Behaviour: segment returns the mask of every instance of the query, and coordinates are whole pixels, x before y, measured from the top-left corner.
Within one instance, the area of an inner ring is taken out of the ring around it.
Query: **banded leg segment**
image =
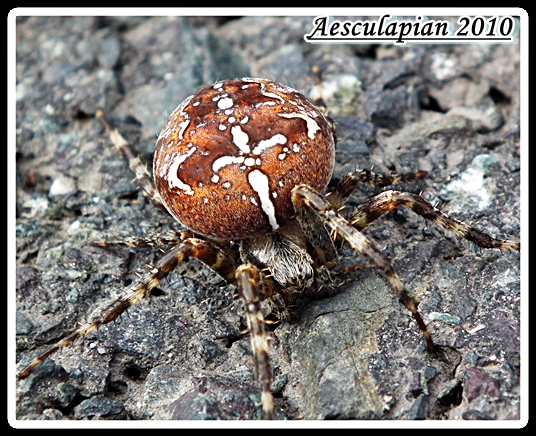
[[[341,216],[334,210],[331,204],[322,198],[319,194],[309,187],[302,185],[294,188],[292,195],[294,204],[300,207],[307,208],[321,216],[328,227],[347,241],[355,251],[368,257],[385,275],[401,301],[412,314],[424,336],[426,340],[429,351],[434,351],[435,346],[425,323],[417,310],[416,304],[411,298],[405,289],[402,283],[396,274],[389,259],[370,242],[362,233],[352,226]]]
[[[262,300],[260,286],[260,272],[253,264],[245,264],[238,267],[236,271],[237,284],[240,295],[245,305],[247,321],[251,340],[251,345],[254,356],[257,378],[261,393],[261,402],[264,419],[273,419],[273,399],[271,391],[271,373],[268,352],[268,345],[264,328],[265,320],[260,305]]]
[[[163,211],[167,211],[155,186],[152,178],[145,165],[142,165],[140,159],[135,157],[130,148],[128,143],[121,134],[117,130],[112,128],[104,116],[104,114],[101,110],[97,110],[96,116],[105,127],[108,134],[113,145],[119,149],[128,163],[130,168],[134,173],[140,187],[145,196],[157,207]]]
[[[147,235],[122,238],[111,239],[92,241],[93,246],[105,247],[123,245],[130,247],[166,246],[173,245],[177,245],[188,238],[194,237],[192,233],[185,231],[171,231],[173,230],[162,233],[152,233]]]
[[[419,179],[426,177],[427,173],[424,171],[420,171],[409,173],[399,174],[383,175],[375,173],[369,170],[356,170],[345,175],[338,183],[333,192],[329,193],[329,202],[338,210],[344,203],[344,202],[351,194],[360,183],[368,183],[377,187],[384,187],[399,184],[407,181]]]
[[[405,192],[390,190],[381,193],[357,208],[350,218],[350,222],[352,226],[359,230],[364,229],[377,219],[402,205],[405,206],[422,217],[433,222],[442,227],[468,240],[483,248],[494,248],[515,251],[520,251],[520,243],[516,241],[496,239],[466,224],[447,215],[436,208],[423,198],[417,195]]]
[[[112,322],[132,306],[145,297],[166,277],[174,270],[178,263],[186,260],[191,257],[197,258],[209,266],[230,282],[234,276],[235,265],[232,259],[216,247],[198,239],[190,238],[175,247],[160,260],[155,267],[129,288],[120,296],[90,321],[84,324],[41,354],[35,358],[24,368],[19,372],[18,377],[23,378],[27,377],[33,368],[60,349],[96,330],[102,325]]]

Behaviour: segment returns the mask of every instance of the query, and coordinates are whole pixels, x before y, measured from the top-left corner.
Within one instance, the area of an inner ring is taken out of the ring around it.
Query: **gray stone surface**
[[[19,17],[17,24],[17,238],[17,363],[25,363],[119,293],[162,254],[157,249],[101,248],[90,246],[91,241],[114,236],[122,237],[181,228],[169,216],[153,207],[137,190],[127,167],[93,115],[101,107],[150,168],[156,137],[168,115],[186,96],[214,80],[248,75],[276,78],[311,96],[322,95],[339,125],[336,178],[356,167],[375,168],[376,172],[427,170],[429,178],[404,188],[444,203],[444,210],[495,236],[516,238],[520,235],[519,45],[371,46],[367,47],[309,45],[302,38],[311,29],[312,17],[181,18],[153,17]],[[365,232],[388,255],[411,294],[420,302],[419,308],[441,350],[431,356],[415,323],[376,270],[364,269],[338,279],[339,286],[330,297],[303,305],[292,320],[271,329],[271,353],[278,418],[286,419],[519,419],[520,327],[519,254],[478,249],[402,209],[379,220]],[[158,292],[117,320],[53,356],[17,385],[17,419],[259,419],[258,398],[248,337],[240,334],[245,325],[240,301],[233,297],[235,290],[195,260],[182,266],[158,287]],[[365,186],[354,194],[349,205],[357,205],[378,191]],[[367,262],[342,247],[343,263]],[[313,66],[323,71],[322,84],[316,85]]]

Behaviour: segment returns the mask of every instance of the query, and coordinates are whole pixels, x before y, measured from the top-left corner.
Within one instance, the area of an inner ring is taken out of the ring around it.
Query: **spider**
[[[38,356],[19,372],[20,379],[26,377],[36,365],[61,348],[116,319],[129,308],[148,295],[179,263],[193,257],[203,262],[236,287],[244,305],[260,392],[263,418],[274,418],[274,405],[271,389],[272,376],[270,367],[265,315],[269,314],[278,321],[288,318],[291,309],[301,302],[318,295],[323,287],[329,287],[338,264],[337,244],[346,241],[357,254],[364,255],[384,274],[393,290],[417,322],[430,353],[437,349],[415,303],[396,274],[390,261],[361,231],[383,215],[403,205],[424,218],[482,247],[520,251],[520,242],[496,239],[443,213],[419,195],[391,189],[379,193],[354,210],[346,220],[340,213],[346,201],[358,184],[367,182],[383,187],[426,176],[425,172],[385,175],[376,174],[368,170],[355,170],[344,176],[331,191],[327,192],[333,169],[336,142],[334,125],[317,107],[301,94],[288,86],[258,78],[243,78],[221,81],[206,87],[189,97],[175,109],[158,137],[153,165],[153,177],[133,154],[124,138],[109,125],[100,111],[96,115],[105,125],[112,143],[123,153],[142,190],[154,205],[169,213],[187,229],[147,238],[133,238],[119,242],[132,246],[150,244],[172,246],[157,264],[100,313]],[[106,246],[110,242],[102,241],[95,244]]]

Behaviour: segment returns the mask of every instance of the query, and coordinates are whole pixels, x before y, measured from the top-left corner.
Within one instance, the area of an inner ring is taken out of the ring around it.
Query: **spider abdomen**
[[[224,239],[238,239],[270,233],[288,224],[294,213],[291,197],[292,188],[304,183],[321,192],[325,189],[332,175],[334,159],[334,139],[330,125],[318,109],[301,94],[288,86],[261,79],[243,78],[223,81],[202,89],[196,94],[186,99],[171,115],[159,136],[155,152],[153,172],[155,183],[166,208],[176,219],[191,230],[211,238]]]

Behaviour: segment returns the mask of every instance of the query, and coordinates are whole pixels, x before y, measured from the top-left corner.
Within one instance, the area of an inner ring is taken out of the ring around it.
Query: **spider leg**
[[[329,202],[337,209],[343,205],[345,200],[354,190],[359,183],[368,183],[374,186],[382,187],[399,184],[411,180],[424,178],[427,174],[425,171],[420,171],[409,173],[385,175],[378,174],[368,170],[356,170],[345,175],[339,182],[333,191],[329,195]]]
[[[229,282],[234,278],[235,265],[233,260],[217,247],[199,239],[189,238],[169,251],[149,272],[142,276],[140,280],[131,286],[120,296],[97,315],[35,358],[19,372],[18,377],[23,378],[27,377],[33,368],[60,349],[96,330],[102,325],[112,322],[132,306],[145,297],[171,272],[175,269],[178,263],[186,260],[191,257],[197,258],[217,272]]]
[[[119,149],[128,163],[130,168],[134,173],[140,187],[145,196],[158,208],[167,212],[167,211],[155,186],[152,178],[145,165],[142,165],[140,159],[135,157],[129,146],[128,142],[124,138],[117,130],[112,128],[104,116],[103,110],[97,110],[96,116],[102,123],[105,127],[108,134],[113,145]]]
[[[384,214],[397,208],[402,204],[424,218],[431,221],[452,232],[470,241],[483,248],[495,248],[516,251],[520,251],[520,243],[516,241],[496,239],[466,224],[447,215],[436,208],[423,198],[417,195],[405,192],[390,190],[379,194],[356,209],[349,220],[352,226],[359,230],[362,230]]]
[[[245,306],[248,326],[251,340],[251,345],[254,356],[257,378],[261,393],[261,402],[264,419],[273,419],[273,399],[271,391],[271,373],[268,352],[268,345],[264,328],[265,320],[260,305],[263,298],[260,286],[260,272],[253,264],[243,264],[237,268],[236,274],[238,289]]]
[[[163,246],[170,245],[176,245],[189,237],[193,237],[191,233],[184,231],[175,231],[171,230],[164,233],[152,233],[147,235],[122,238],[118,238],[111,240],[110,239],[93,241],[92,246],[106,247],[110,246],[125,245],[131,247]]]
[[[294,188],[292,194],[294,204],[302,208],[307,208],[322,217],[326,225],[332,230],[344,238],[354,250],[367,256],[385,275],[393,288],[402,302],[412,314],[424,336],[426,340],[429,351],[434,351],[434,344],[430,334],[422,318],[417,310],[416,304],[409,295],[395,272],[389,259],[368,240],[362,233],[352,226],[340,215],[335,211],[332,205],[321,197],[321,195],[308,186],[301,185]]]
[[[338,257],[336,249],[332,238],[329,232],[323,224],[322,218],[308,208],[299,207],[294,202],[294,198],[292,198],[297,221],[298,221],[307,239],[310,243],[315,251],[317,257],[322,265],[324,265],[329,268],[337,263]]]

